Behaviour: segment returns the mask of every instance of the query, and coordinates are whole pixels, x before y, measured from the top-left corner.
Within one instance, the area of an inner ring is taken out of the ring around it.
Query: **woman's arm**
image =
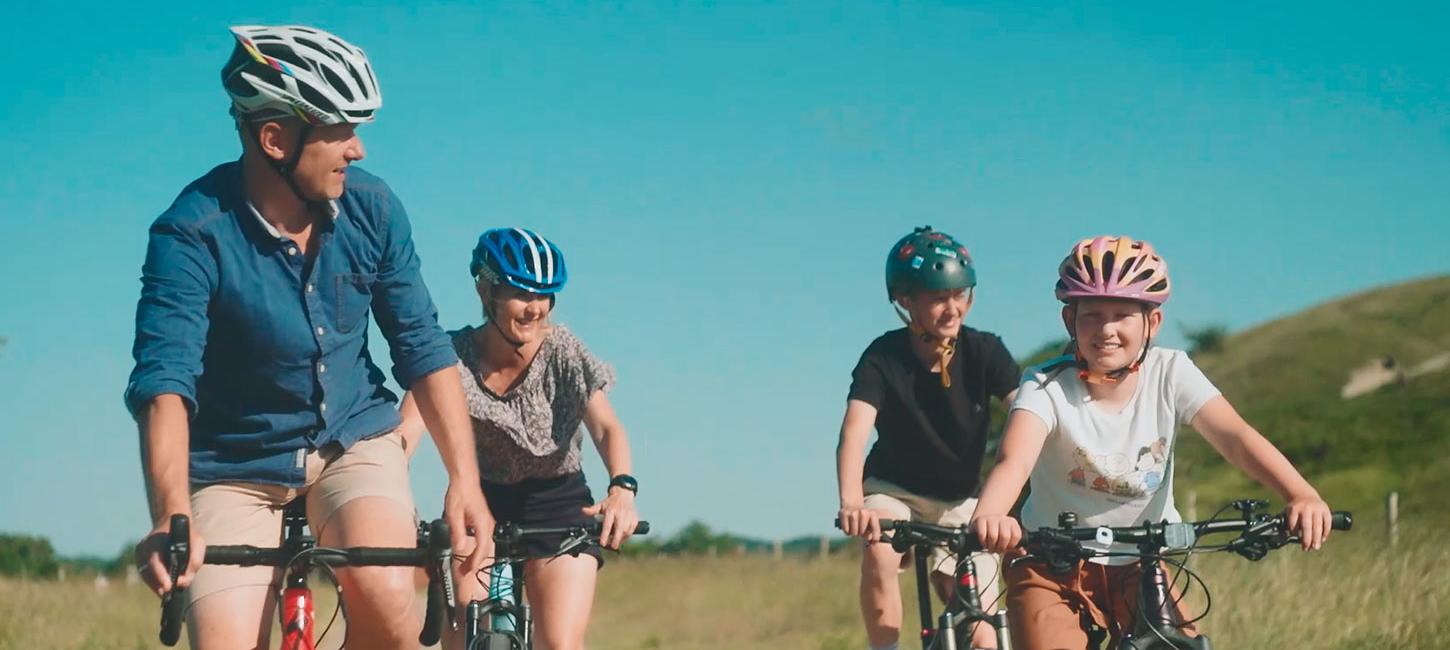
[[[615,476],[632,473],[632,458],[627,435],[604,391],[596,390],[586,404],[583,421],[612,481]],[[610,485],[605,498],[596,505],[585,508],[584,513],[591,515],[602,515],[601,543],[607,547],[616,549],[632,535],[639,519],[635,506],[635,493],[623,487]]]
[[[880,538],[879,522],[876,514],[864,509],[863,477],[864,469],[865,447],[875,423],[878,408],[864,401],[853,399],[848,401],[841,428],[837,451],[837,466],[839,502],[838,516],[841,528],[847,535],[860,536],[873,541]]]
[[[1304,550],[1319,549],[1329,533],[1332,515],[1328,505],[1279,450],[1243,419],[1223,395],[1218,395],[1200,408],[1190,423],[1224,458],[1256,481],[1280,495],[1287,503],[1286,513],[1288,526],[1299,533]]]

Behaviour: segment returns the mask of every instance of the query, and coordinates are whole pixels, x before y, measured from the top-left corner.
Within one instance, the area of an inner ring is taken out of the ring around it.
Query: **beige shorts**
[[[300,496],[305,496],[307,515],[313,537],[319,539],[333,514],[347,502],[361,497],[383,497],[396,501],[410,512],[414,510],[403,439],[400,433],[394,432],[358,442],[344,453],[336,445],[310,451],[305,457],[305,486],[296,489],[272,484],[233,482],[194,486],[191,495],[193,525],[208,545],[247,545],[275,547],[281,542],[283,510],[286,504]],[[188,592],[192,602],[224,590],[252,586],[269,587],[274,585],[279,570],[269,567],[241,567],[205,564],[197,573]]]
[[[884,480],[868,476],[863,483],[863,490],[866,495],[863,504],[865,508],[881,513],[887,518],[917,521],[945,526],[968,525],[977,503],[975,497],[959,501],[944,501],[911,493],[904,488]],[[1000,599],[1002,581],[1000,557],[987,553],[973,553],[972,561],[976,569],[983,606],[989,608]],[[928,559],[928,566],[936,572],[951,575],[955,572],[956,559],[944,549],[935,548]]]

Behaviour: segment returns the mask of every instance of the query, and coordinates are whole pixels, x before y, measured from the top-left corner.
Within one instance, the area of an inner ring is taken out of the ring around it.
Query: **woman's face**
[[[492,300],[494,324],[511,340],[526,344],[534,342],[546,334],[547,319],[552,307],[552,301],[549,295],[531,293],[505,284],[489,286],[486,282],[479,282],[478,287],[480,299],[486,303]]]
[[[1149,336],[1156,336],[1162,321],[1162,310],[1137,301],[1116,299],[1084,299],[1063,308],[1064,324],[1077,342],[1079,353],[1092,372],[1107,373],[1126,367],[1138,360]]]
[[[899,303],[908,313],[912,322],[923,331],[936,337],[954,339],[958,336],[966,315],[972,305],[972,296],[970,291],[965,289],[917,291],[899,298]]]

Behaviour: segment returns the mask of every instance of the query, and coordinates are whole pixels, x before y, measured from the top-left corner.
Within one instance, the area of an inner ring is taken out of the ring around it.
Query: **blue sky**
[[[1167,344],[1180,343],[1179,323],[1248,326],[1348,292],[1449,270],[1450,52],[1442,44],[1450,19],[1444,5],[1269,4],[1089,4],[1053,9],[998,5],[616,3],[611,5],[251,3],[241,12],[211,5],[80,3],[18,5],[0,49],[9,65],[0,79],[0,146],[8,169],[0,178],[0,335],[10,339],[0,356],[0,531],[45,534],[64,553],[112,553],[148,528],[135,433],[122,405],[146,227],[187,182],[238,153],[217,74],[231,47],[228,24],[303,22],[333,31],[368,50],[380,77],[385,108],[362,132],[370,156],[361,165],[386,179],[409,207],[425,275],[447,328],[476,323],[480,314],[464,268],[472,242],[485,227],[527,224],[561,243],[572,277],[556,313],[621,375],[613,399],[634,441],[642,513],[667,532],[696,517],[718,528],[766,538],[825,532],[836,507],[833,453],[851,367],[872,337],[898,325],[883,296],[881,266],[890,243],[916,225],[929,223],[966,241],[976,257],[981,285],[971,324],[1000,334],[1021,355],[1059,333],[1051,290],[1056,263],[1073,240],[1098,233],[1125,233],[1154,242],[1172,265],[1176,288],[1168,309]],[[443,474],[429,447],[414,464],[414,487],[427,517],[440,508]]]

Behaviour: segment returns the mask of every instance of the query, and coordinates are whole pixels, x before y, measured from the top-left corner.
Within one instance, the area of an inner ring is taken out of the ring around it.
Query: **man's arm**
[[[134,560],[141,576],[154,592],[162,594],[173,588],[164,555],[172,514],[191,516],[189,476],[189,417],[187,408],[181,397],[175,394],[163,394],[154,398],[138,422],[144,475],[150,513],[153,522],[151,532],[136,546]],[[191,528],[190,564],[177,581],[177,586],[187,587],[202,564],[205,546],[196,526]]]
[[[137,361],[124,395],[129,410],[137,420],[143,471],[152,523],[151,530],[136,547],[134,560],[143,578],[156,593],[164,593],[173,587],[162,556],[172,514],[191,515],[189,473],[190,417],[195,411],[195,380],[202,372],[202,359],[209,329],[208,310],[216,274],[215,260],[195,232],[163,217],[150,230],[146,261],[143,267],[141,299],[138,303],[133,355]],[[188,586],[205,552],[197,527],[191,527],[191,564],[178,579],[179,586]]]

